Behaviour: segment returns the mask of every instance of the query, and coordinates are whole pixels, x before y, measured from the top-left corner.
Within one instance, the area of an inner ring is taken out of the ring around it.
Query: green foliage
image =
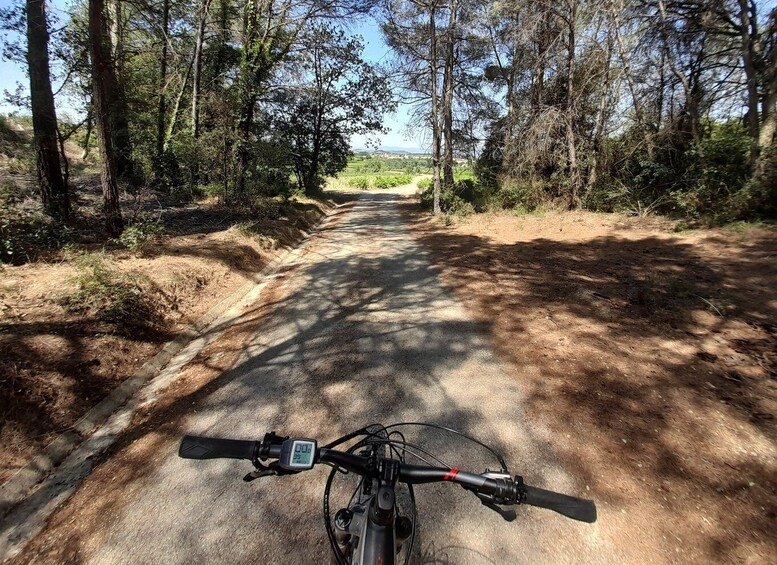
[[[43,251],[59,247],[70,238],[71,231],[66,227],[55,224],[49,217],[39,213],[20,210],[2,206],[0,210],[0,263],[22,264],[34,260],[37,255]]]
[[[349,161],[348,166],[343,173],[346,176],[372,174],[381,172],[388,173],[402,173],[414,175],[432,172],[432,166],[431,159],[427,157],[410,157],[406,155],[398,156],[382,156],[378,155],[358,156],[358,155]]]
[[[750,175],[748,161],[751,139],[741,122],[732,122],[721,124],[713,124],[709,135],[692,145],[685,156],[689,164],[683,175],[683,181],[678,188],[670,192],[670,197],[680,215],[688,217],[698,217],[705,215],[725,214],[729,199],[745,188]]]
[[[259,221],[278,220],[282,215],[282,204],[276,199],[263,196],[255,196],[248,201],[248,208],[253,218]]]
[[[366,160],[362,168],[363,172],[373,173],[377,173],[384,169],[384,162],[377,158],[373,158]]]
[[[429,191],[432,188],[433,184],[433,179],[425,178],[421,179],[417,182],[417,186],[420,191],[425,192]]]
[[[741,189],[731,195],[726,203],[725,213],[720,216],[721,221],[742,220],[746,219],[755,220],[773,218],[777,218],[777,144],[774,144],[768,154],[764,156],[764,173],[761,179],[751,179],[744,183]]]
[[[498,190],[494,196],[499,205],[503,209],[510,210],[519,208],[526,211],[531,212],[537,209],[546,199],[546,187],[544,183],[538,179],[531,179],[527,180],[519,179],[507,179]]]
[[[459,217],[465,217],[475,213],[475,209],[472,203],[466,201],[453,190],[442,190],[440,194],[440,207],[443,214]],[[428,210],[433,209],[433,185],[420,194],[421,206]]]
[[[207,184],[198,186],[197,190],[198,194],[208,198],[223,198],[225,194],[225,191],[223,183],[211,183]]]
[[[164,232],[164,228],[158,217],[154,218],[150,215],[145,213],[139,213],[130,222],[117,240],[120,244],[133,253],[141,255],[145,254],[151,249],[153,245]]]
[[[363,176],[353,177],[353,178],[349,179],[349,185],[353,187],[359,188],[365,190],[370,187],[370,178]]]
[[[375,188],[384,189],[395,187],[410,183],[413,178],[409,175],[397,175],[393,176],[376,176],[372,183]]]
[[[67,312],[85,315],[89,314],[99,320],[123,326],[134,327],[145,327],[155,320],[153,309],[142,286],[136,277],[119,273],[108,266],[106,256],[100,252],[81,255],[77,260],[78,273],[74,280],[77,286],[76,291],[63,297],[60,302]]]
[[[4,140],[15,137],[15,132],[11,128],[7,118],[4,115],[0,114],[0,139]]]
[[[367,64],[361,57],[364,46],[361,37],[347,37],[343,31],[328,23],[317,20],[302,37],[303,47],[296,61],[304,79],[296,88],[281,89],[273,96],[273,129],[290,148],[294,163],[294,172],[307,194],[317,193],[322,186],[324,177],[335,175],[346,168],[351,154],[349,140],[353,135],[384,131],[382,121],[384,112],[394,107],[391,87],[387,76],[376,66]]]
[[[769,185],[751,180],[748,161],[751,139],[741,122],[736,120],[720,124],[711,123],[701,139],[684,147],[682,137],[665,133],[650,156],[644,148],[639,148],[640,139],[633,139],[627,134],[617,142],[610,144],[610,160],[619,165],[608,170],[602,180],[585,195],[584,205],[591,210],[624,212],[641,216],[659,212],[690,220],[705,218],[718,222],[750,217],[756,217],[771,210],[769,202],[775,202],[764,187]]]

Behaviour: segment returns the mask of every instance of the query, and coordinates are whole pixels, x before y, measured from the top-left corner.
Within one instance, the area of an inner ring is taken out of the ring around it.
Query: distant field
[[[415,176],[426,173],[431,173],[431,158],[406,155],[398,155],[396,156],[356,156],[349,161],[347,168],[336,177],[328,179],[327,186],[334,189],[351,188],[367,189],[372,188],[390,188],[410,183]]]
[[[359,155],[350,160],[345,170],[336,177],[327,178],[327,186],[332,189],[357,188],[365,189],[374,188],[389,188],[409,183],[419,175],[431,175],[433,171],[431,157],[408,155],[384,156],[365,156]],[[455,173],[456,180],[466,179],[474,179],[474,174],[468,166],[457,166]]]

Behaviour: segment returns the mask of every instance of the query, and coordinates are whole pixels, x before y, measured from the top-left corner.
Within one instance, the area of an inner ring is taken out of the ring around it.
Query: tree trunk
[[[624,75],[626,79],[633,105],[637,127],[643,134],[646,146],[648,157],[652,159],[654,151],[653,140],[651,134],[646,126],[643,108],[636,87],[636,81],[631,69],[630,59],[626,51],[621,31],[621,27],[619,15],[624,9],[622,3],[616,10],[613,19],[613,26],[615,29],[620,58],[622,63]],[[659,107],[659,117],[661,110]]]
[[[31,104],[38,179],[42,201],[46,212],[60,222],[68,219],[70,208],[66,182],[63,177],[58,146],[57,121],[54,100],[50,80],[48,44],[48,34],[44,0],[26,0],[27,28],[27,59],[29,67]]]
[[[117,157],[112,128],[115,122],[111,119],[117,105],[118,85],[108,39],[104,0],[89,0],[89,40],[92,71],[94,110],[97,134],[101,155],[101,179],[106,219],[106,229],[109,235],[113,237],[120,235],[123,229],[123,221],[120,208],[118,189],[116,182],[116,161]]]
[[[112,94],[113,102],[110,109],[111,130],[116,157],[116,170],[118,177],[130,179],[134,173],[134,164],[132,160],[132,144],[129,130],[128,111],[123,80],[124,47],[123,0],[109,0],[108,6],[103,5],[103,10],[109,9],[110,29],[110,35],[106,43],[108,56],[112,60],[113,73],[116,78],[116,91]],[[107,20],[104,25],[108,26]]]
[[[162,181],[165,175],[164,164],[165,127],[167,108],[166,92],[167,74],[168,36],[170,3],[169,0],[163,0],[162,7],[162,20],[160,33],[161,47],[159,62],[160,62],[159,87],[157,119],[156,160],[155,174],[157,183]]]
[[[193,62],[193,58],[188,66],[181,85],[170,112],[170,118],[165,130],[163,145],[163,152],[167,152],[176,128],[178,118],[180,113],[181,103],[184,97],[192,70]]]
[[[607,116],[607,104],[610,98],[611,74],[610,70],[611,66],[613,47],[613,39],[612,34],[608,34],[603,90],[599,104],[596,126],[594,133],[591,161],[587,182],[587,187],[589,190],[594,187],[598,179],[599,167],[599,155],[602,149],[605,127]]]
[[[759,146],[759,109],[758,74],[756,66],[756,38],[757,30],[754,29],[756,25],[756,7],[748,0],[739,0],[740,14],[739,12],[740,33],[742,45],[742,58],[747,87],[747,110],[746,119],[749,133],[752,139],[749,159],[749,163],[752,168],[758,160]]]
[[[575,28],[577,12],[577,0],[570,0],[569,5],[567,52],[566,119],[566,137],[568,157],[568,171],[570,187],[569,192],[569,205],[570,209],[578,207],[580,203],[580,177],[576,154],[576,138],[574,124],[576,116],[575,109],[575,94],[574,83],[575,77],[574,73],[576,61],[575,47]]]
[[[438,77],[438,70],[436,26],[436,6],[433,2],[430,11],[430,72],[431,102],[432,106],[431,113],[433,140],[432,156],[433,166],[433,214],[438,216],[441,212],[440,202],[441,182],[440,159],[441,141],[439,115],[439,107],[437,87]]]
[[[93,126],[93,103],[91,100],[87,111],[86,124],[86,130],[82,150],[81,160],[85,160],[88,156],[90,152],[90,145]]]
[[[451,0],[449,7],[450,12],[446,42],[446,50],[443,83],[443,132],[445,144],[445,149],[443,163],[443,185],[445,189],[452,189],[454,185],[453,169],[454,165],[453,130],[454,63],[458,7],[456,0]]]
[[[246,16],[245,20],[246,30],[241,63],[240,67],[238,120],[236,129],[237,137],[235,151],[234,187],[236,196],[240,198],[245,196],[248,167],[250,160],[251,131],[253,123],[255,106],[258,96],[258,88],[269,69],[269,46],[260,35],[259,8],[256,0],[249,0],[246,4]]]
[[[207,21],[211,0],[202,0],[195,44],[195,51],[193,65],[192,94],[191,122],[194,156],[191,175],[192,186],[196,186],[199,182],[198,146],[200,131],[200,107],[199,103],[201,76],[202,70],[202,59],[203,47]]]
[[[232,12],[230,0],[220,0],[217,19],[218,23],[218,33],[215,40],[218,48],[212,70],[214,77],[219,77],[224,73],[226,65],[226,52],[230,49],[229,42],[230,16]]]
[[[772,48],[770,59],[766,61],[766,70],[764,79],[761,114],[761,124],[758,141],[759,147],[759,154],[755,170],[755,178],[760,181],[765,180],[771,164],[772,153],[771,149],[777,130],[777,48]],[[777,18],[774,14],[772,18]]]

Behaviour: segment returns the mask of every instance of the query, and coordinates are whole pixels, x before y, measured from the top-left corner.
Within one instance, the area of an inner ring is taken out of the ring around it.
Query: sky
[[[396,113],[385,115],[385,125],[389,129],[388,133],[371,137],[377,138],[381,147],[392,147],[408,149],[417,149],[424,145],[420,135],[408,133],[407,128],[409,107],[401,105]],[[383,41],[377,22],[370,18],[354,24],[349,32],[363,36],[365,45],[364,58],[371,63],[386,62],[389,56],[389,50]],[[18,108],[8,104],[5,100],[4,91],[14,92],[18,82],[27,90],[28,78],[23,67],[13,62],[0,60],[0,113],[7,114],[18,112]],[[51,0],[47,3],[52,14],[61,14],[69,0]],[[59,97],[57,111],[73,116],[77,113],[64,98]],[[351,144],[353,148],[364,148],[367,144],[367,136],[357,135],[352,137]],[[5,32],[0,32],[0,44],[15,37]],[[0,9],[11,6],[12,0],[0,0]],[[56,92],[58,84],[54,83],[53,87]]]

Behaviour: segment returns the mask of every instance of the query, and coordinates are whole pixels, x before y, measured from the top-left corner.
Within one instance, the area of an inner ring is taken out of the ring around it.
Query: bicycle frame
[[[374,518],[374,508],[375,500],[373,496],[368,507],[357,505],[351,508],[352,516],[348,529],[348,533],[351,537],[349,544],[351,552],[351,565],[394,565],[396,561],[397,547],[396,524],[395,516],[393,516],[388,524],[381,524]]]

